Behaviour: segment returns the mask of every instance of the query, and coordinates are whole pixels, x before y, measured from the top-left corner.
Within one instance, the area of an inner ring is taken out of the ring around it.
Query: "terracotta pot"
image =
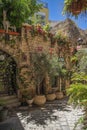
[[[56,99],[62,99],[64,97],[63,92],[56,92]]]
[[[32,106],[32,104],[34,100],[35,99],[31,99],[27,100],[28,105],[31,106]]]
[[[72,9],[72,13],[75,15],[77,15],[81,13],[81,10],[77,9],[79,10],[76,10]]]
[[[34,100],[34,104],[38,105],[39,106],[44,105],[46,102],[46,97],[43,95],[39,95],[35,96]]]
[[[70,7],[70,11],[75,15],[81,14],[79,13],[82,11],[83,5],[80,3],[76,2],[72,2],[71,6]]]
[[[56,96],[56,94],[52,93],[54,94],[48,94],[46,97],[46,98],[48,101],[52,101],[55,100]]]

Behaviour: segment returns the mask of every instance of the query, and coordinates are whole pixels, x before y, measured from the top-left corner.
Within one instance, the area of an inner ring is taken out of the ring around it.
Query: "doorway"
[[[12,95],[17,93],[17,82],[16,78],[17,70],[17,65],[15,61],[10,55],[5,52],[1,50],[0,51],[0,94],[5,94]]]

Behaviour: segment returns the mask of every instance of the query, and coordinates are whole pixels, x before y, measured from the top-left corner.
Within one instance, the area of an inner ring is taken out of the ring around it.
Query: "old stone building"
[[[1,81],[0,82],[2,85],[0,86],[3,86],[1,90],[0,88],[0,93],[3,93],[12,95],[16,93],[17,95],[19,89],[32,88],[34,88],[33,89],[35,93],[33,94],[39,94],[37,93],[44,94],[49,92],[51,88],[49,80],[49,77],[47,72],[47,68],[49,69],[48,62],[44,62],[44,60],[43,58],[48,55],[49,55],[51,59],[52,55],[55,57],[56,56],[60,58],[61,59],[63,58],[65,62],[65,66],[69,73],[70,69],[70,61],[71,51],[70,49],[71,45],[70,41],[63,40],[64,45],[58,43],[62,42],[61,41],[60,39],[59,41],[55,39],[55,36],[49,32],[44,32],[40,26],[32,26],[24,24],[21,29],[21,34],[20,34],[13,32],[14,33],[10,32],[9,31],[7,35],[4,31],[5,30],[1,30],[0,37],[0,64],[4,63],[4,66],[6,67],[3,68],[4,72],[1,76],[0,74]],[[37,76],[35,74],[35,70],[33,70],[34,64],[38,65],[39,68],[37,68],[44,72],[43,73],[39,73],[41,74]],[[65,87],[67,86],[68,88],[69,84],[68,79],[64,81]],[[35,83],[37,80],[41,80],[40,84],[36,85]],[[38,56],[39,60],[34,62],[34,58],[37,58]],[[58,90],[58,85],[57,83],[55,90]],[[44,67],[44,64],[48,66],[47,67],[46,66],[44,71],[43,69]],[[6,81],[6,76],[8,77]],[[2,83],[5,82],[7,82],[4,84]],[[39,85],[39,89],[38,87]]]
[[[57,22],[59,23],[54,24],[54,27],[53,25],[51,31],[55,33],[60,32],[65,35],[71,40],[72,40],[74,44],[74,42],[77,43],[79,42],[79,39],[81,39],[80,44],[82,44],[84,48],[86,46],[83,45],[86,45],[87,45],[86,30],[83,30],[78,27],[75,23],[75,22],[68,18],[63,21]]]

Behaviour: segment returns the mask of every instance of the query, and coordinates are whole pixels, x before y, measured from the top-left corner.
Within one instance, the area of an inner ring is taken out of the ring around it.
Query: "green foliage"
[[[76,82],[83,82],[83,81],[87,82],[87,75],[83,72],[78,72],[80,73],[75,72],[72,76],[72,77],[71,81]]]
[[[78,70],[81,72],[83,72],[87,74],[87,52],[85,50],[81,50],[83,51],[79,51],[77,54],[78,60]]]
[[[11,24],[11,25],[15,25],[18,29],[22,24],[22,23],[26,22],[29,17],[30,17],[36,12],[40,9],[41,5],[38,4],[37,6],[37,1],[35,0],[31,1],[33,0],[0,0],[0,26],[2,26],[3,16],[3,10],[6,10],[7,14],[7,21],[8,19]]]
[[[41,15],[37,15],[36,19],[32,22],[35,24],[39,24],[43,25],[45,23],[45,19],[44,18],[43,20]]]
[[[70,103],[74,103],[76,105],[80,104],[81,105],[87,105],[87,84],[77,83],[73,84],[75,83],[71,84],[69,89],[67,90],[67,94],[71,96],[70,97],[69,101]]]
[[[63,69],[64,63],[62,61],[61,63],[58,57],[59,56],[53,56],[50,60],[51,69],[50,74],[50,75],[57,76],[65,76],[67,72],[67,71],[64,67]]]
[[[50,25],[49,24],[45,24],[47,25],[43,26],[43,30],[47,32],[51,31],[50,30]]]
[[[76,122],[74,127],[73,130],[76,130],[76,127],[79,125],[77,124],[82,124],[84,120],[84,118],[82,117],[80,117],[77,122]],[[84,128],[84,130],[85,130],[85,129]]]
[[[68,5],[69,5],[75,0],[65,0],[64,3]]]
[[[37,76],[36,75],[37,79],[39,76],[41,78],[42,76],[42,80],[43,79],[47,71],[48,73],[50,69],[50,65],[49,60],[46,54],[42,53],[43,54],[38,54],[38,53],[34,55],[33,56],[33,61],[32,61],[34,68],[33,68],[35,73]]]
[[[63,45],[67,43],[67,37],[62,34],[63,33],[58,32],[55,36],[55,37],[57,41],[58,46],[59,45]]]
[[[79,60],[78,59],[76,55],[75,55],[71,57],[71,62],[75,62]]]
[[[65,15],[66,14],[70,14],[69,6],[70,6],[73,0],[64,0],[64,6],[62,14]]]
[[[32,88],[27,89],[29,88],[24,88],[26,89],[21,89],[21,93],[23,98],[30,100],[31,99],[35,96]]]
[[[47,73],[49,75],[50,79],[50,81],[51,85],[53,81],[54,83],[53,79],[54,81],[54,77],[60,77],[58,76],[63,77],[65,77],[67,74],[67,70],[64,68],[63,67],[64,63],[59,62],[59,60],[57,56],[57,55],[51,57],[51,59],[49,54],[40,53],[42,54],[38,53],[32,56],[33,61],[32,59],[32,62],[33,66],[32,71],[33,71],[35,75],[35,79],[36,85],[40,85],[44,79]]]
[[[75,16],[75,18],[78,18],[78,15],[82,13],[86,13],[87,8],[86,4],[86,0],[85,1],[79,0],[64,0],[64,5],[63,14],[67,14],[73,16]]]
[[[36,53],[32,55],[32,61],[31,59],[32,67],[32,72],[34,75],[34,81],[35,85],[38,89],[37,93],[40,94],[41,94],[39,90],[41,89],[39,89],[41,85],[41,84],[45,79],[47,73],[49,73],[50,67],[49,59],[47,55],[43,53]]]
[[[49,72],[50,81],[51,85],[55,84],[55,80],[56,82],[59,77],[62,78],[66,78],[68,75],[67,76],[68,72],[64,66],[64,62],[61,62],[56,54],[55,56],[54,56],[52,56],[49,62],[50,62],[50,68],[51,68]]]
[[[76,63],[78,64],[74,66],[73,73],[71,79],[72,84],[71,84],[69,89],[67,90],[67,94],[70,95],[70,102],[74,103],[76,105],[80,104],[81,105],[87,105],[87,61],[86,63],[87,59],[87,52],[84,50],[80,50],[82,51],[78,51],[75,56],[73,56],[71,60],[74,61],[79,61]]]

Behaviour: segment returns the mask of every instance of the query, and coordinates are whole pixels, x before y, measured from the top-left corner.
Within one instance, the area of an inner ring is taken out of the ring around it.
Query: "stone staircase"
[[[16,95],[13,95],[9,96],[5,94],[1,95],[0,96],[0,100],[4,102],[2,103],[6,103],[4,104],[9,108],[17,107],[20,106],[20,103]]]

